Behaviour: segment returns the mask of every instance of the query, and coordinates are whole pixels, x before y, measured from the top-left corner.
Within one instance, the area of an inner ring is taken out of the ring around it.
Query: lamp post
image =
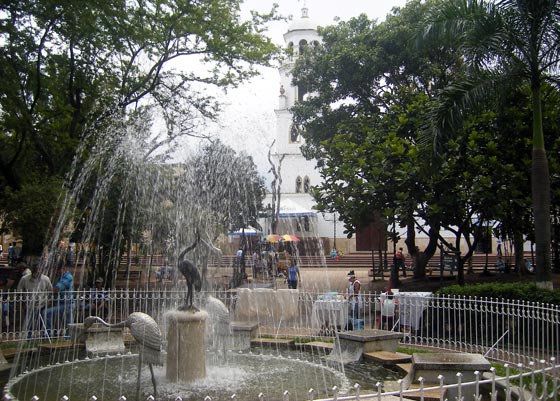
[[[336,223],[337,221],[336,216],[336,212],[333,212],[333,243],[334,249],[337,249],[336,240]]]
[[[336,215],[336,211],[332,213],[333,218],[332,219],[332,220],[326,218],[325,213],[322,213],[323,219],[326,221],[332,221],[333,223],[333,244],[332,248],[337,250],[336,235],[336,224],[337,220]]]

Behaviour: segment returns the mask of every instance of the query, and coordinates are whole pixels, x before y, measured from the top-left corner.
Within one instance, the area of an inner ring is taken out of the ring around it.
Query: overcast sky
[[[274,110],[278,104],[278,93],[280,84],[278,71],[274,69],[263,69],[262,75],[239,88],[231,91],[224,97],[225,105],[224,113],[218,126],[210,130],[219,131],[224,142],[232,147],[237,151],[245,150],[253,157],[261,173],[270,181],[267,172],[270,168],[267,158],[268,148],[276,136]],[[275,0],[245,0],[243,6],[243,14],[249,15],[248,10],[254,10],[262,12],[270,11],[273,3],[279,4],[279,14],[286,16],[292,15],[294,19],[301,17],[301,10],[305,3],[309,11],[309,17],[322,26],[336,24],[335,17],[345,21],[360,14],[365,13],[371,19],[383,20],[393,7],[401,7],[406,4],[406,0]],[[284,45],[283,37],[289,22],[275,22],[270,24],[268,34],[277,45]]]

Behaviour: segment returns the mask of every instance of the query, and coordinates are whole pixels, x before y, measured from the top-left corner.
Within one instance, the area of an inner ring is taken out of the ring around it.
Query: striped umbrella
[[[282,239],[282,237],[278,234],[270,234],[265,237],[266,242],[273,243],[277,243],[281,241]]]

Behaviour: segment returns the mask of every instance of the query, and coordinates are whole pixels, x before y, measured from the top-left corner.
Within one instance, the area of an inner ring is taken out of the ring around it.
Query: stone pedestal
[[[375,329],[366,329],[368,330],[351,331],[338,333],[338,337],[335,343],[335,347],[331,355],[331,359],[337,359],[345,363],[356,362],[361,360],[363,354],[378,351],[382,351],[395,352],[400,341],[404,337],[404,333]]]
[[[474,373],[476,371],[482,372],[490,370],[491,366],[490,362],[483,356],[479,354],[457,353],[443,352],[441,353],[426,353],[414,354],[412,360],[413,364],[412,369],[412,383],[416,383],[419,377],[424,378],[425,386],[432,386],[439,383],[438,375],[444,376],[444,384],[454,384],[458,382],[457,373],[462,373],[461,383],[474,381],[476,377]],[[469,399],[473,399],[474,391],[474,387],[463,387],[462,394],[465,400]],[[455,389],[450,389],[447,395],[447,399],[454,399],[458,395]]]
[[[76,324],[71,324],[70,327],[71,338],[75,342],[79,340],[84,340],[86,352],[90,356],[101,356],[109,354],[121,354],[125,352],[125,346],[123,338],[123,328],[110,328],[97,323],[88,328],[83,338],[79,338],[83,330],[83,323],[78,323]]]
[[[251,340],[256,337],[258,325],[257,323],[236,322],[232,322],[230,325],[233,334],[233,338],[232,351],[248,351],[251,347]]]
[[[207,312],[176,311],[166,313],[166,318],[168,326],[168,344],[166,368],[166,377],[169,382],[183,382],[187,383],[204,378],[206,374],[205,359],[206,355],[205,332],[206,321],[208,316]]]

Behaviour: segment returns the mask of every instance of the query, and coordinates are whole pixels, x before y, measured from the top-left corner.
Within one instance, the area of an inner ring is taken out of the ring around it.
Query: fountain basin
[[[408,384],[415,385],[420,377],[422,377],[426,386],[436,385],[440,383],[439,376],[442,375],[444,384],[454,384],[458,382],[457,372],[461,372],[461,383],[476,381],[475,371],[483,372],[490,370],[491,366],[490,362],[483,356],[479,354],[441,352],[443,353],[429,353],[413,354],[412,363],[412,369],[404,380]],[[465,400],[474,398],[475,390],[472,386],[461,390]],[[450,389],[447,393],[447,399],[454,399],[458,396],[457,389]]]
[[[343,332],[339,333],[338,337],[341,343],[354,343],[361,344],[362,350],[364,352],[384,351],[395,352],[404,335],[403,333],[377,329],[368,329],[364,330]]]
[[[234,392],[239,400],[256,399],[258,394],[262,392],[269,401],[281,401],[284,390],[289,390],[290,399],[309,399],[309,388],[314,388],[317,399],[332,396],[331,389],[335,386],[339,387],[341,395],[352,394],[352,385],[357,382],[361,384],[363,391],[374,390],[376,381],[395,380],[403,376],[399,373],[385,369],[379,364],[370,362],[346,367],[344,374],[327,365],[323,359],[312,353],[289,350],[284,350],[280,353],[260,349],[259,354],[249,353],[229,352],[224,359],[215,355],[208,355],[206,360],[207,374],[205,378],[196,380],[190,383],[171,382],[166,379],[165,367],[154,367],[158,386],[158,400],[174,400],[179,396],[184,400],[200,400],[207,396],[217,399],[229,399]],[[64,363],[37,369],[10,380],[7,388],[18,400],[28,400],[36,394],[41,401],[59,401],[64,394],[71,399],[89,399],[93,394],[99,399],[116,400],[122,395],[129,397],[136,392],[137,355],[128,354],[123,356],[110,356]],[[146,367],[142,372],[142,398],[145,399],[153,391],[149,371]]]

